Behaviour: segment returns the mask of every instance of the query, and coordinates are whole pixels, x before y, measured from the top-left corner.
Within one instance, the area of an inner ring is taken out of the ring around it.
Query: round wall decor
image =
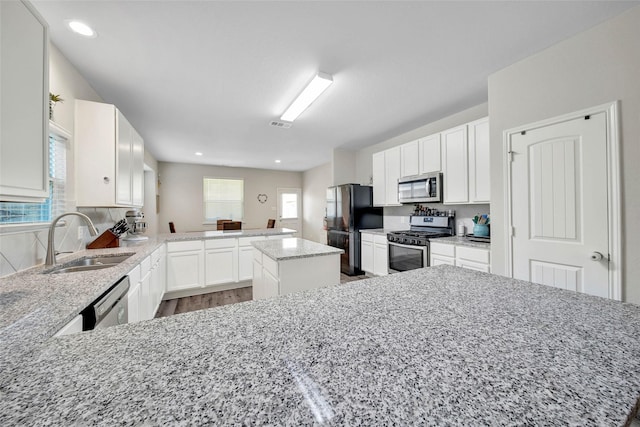
[[[257,198],[259,202],[263,204],[266,203],[267,199],[268,199],[267,194],[258,194]]]

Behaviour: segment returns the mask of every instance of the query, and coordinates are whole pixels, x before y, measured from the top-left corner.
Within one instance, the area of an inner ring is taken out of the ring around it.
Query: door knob
[[[598,252],[593,252],[590,257],[591,260],[594,261],[600,261],[604,258],[603,257],[602,253]]]

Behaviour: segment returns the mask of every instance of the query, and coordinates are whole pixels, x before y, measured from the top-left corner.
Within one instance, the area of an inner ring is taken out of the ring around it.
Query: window
[[[0,224],[11,224],[42,223],[51,222],[53,218],[65,212],[66,205],[65,194],[66,168],[66,154],[67,138],[52,133],[49,138],[49,198],[45,201],[41,203],[28,203],[0,202]]]
[[[209,178],[205,177],[203,181],[203,190],[204,196],[203,198],[205,222],[214,222],[220,219],[228,219],[240,222],[243,218],[243,209],[244,181],[241,179],[231,179]]]

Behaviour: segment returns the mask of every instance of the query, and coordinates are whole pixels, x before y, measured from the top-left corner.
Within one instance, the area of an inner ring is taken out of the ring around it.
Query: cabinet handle
[[[108,184],[110,182],[110,178],[106,176],[102,178],[104,179],[103,180],[104,184]]]

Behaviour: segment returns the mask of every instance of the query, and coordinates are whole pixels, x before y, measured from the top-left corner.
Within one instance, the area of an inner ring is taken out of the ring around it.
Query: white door
[[[277,201],[278,205],[277,210],[278,219],[280,227],[296,230],[295,237],[302,237],[302,223],[301,216],[302,212],[301,201],[301,189],[297,188],[278,188],[277,193]]]
[[[511,137],[511,223],[513,227],[512,246],[513,277],[520,279],[604,297],[612,297],[609,290],[608,235],[608,220],[607,127],[606,114],[603,112],[534,129]]]

